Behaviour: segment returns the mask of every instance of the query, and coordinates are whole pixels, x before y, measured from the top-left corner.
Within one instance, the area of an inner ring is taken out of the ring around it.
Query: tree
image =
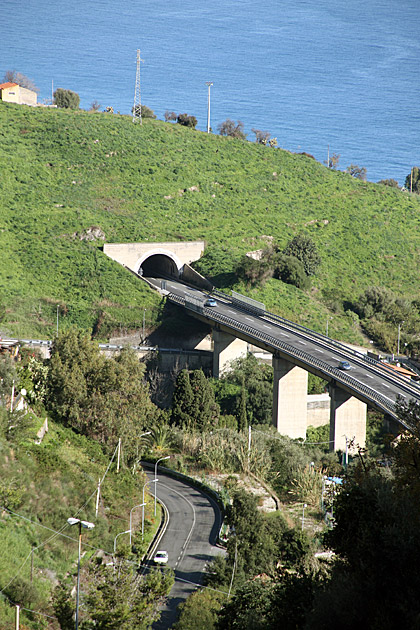
[[[192,390],[188,370],[183,368],[177,377],[173,397],[171,413],[171,419],[173,423],[182,428],[189,428],[193,423],[192,409],[194,396]]]
[[[420,194],[420,171],[419,167],[415,166],[411,170],[410,174],[406,176],[405,183],[405,187],[408,191]]]
[[[180,604],[179,609],[179,618],[175,625],[173,626],[174,630],[215,630],[217,619],[217,614],[225,600],[225,595],[208,589],[204,589],[195,592],[187,598],[185,602]]]
[[[33,80],[29,78],[25,75],[15,70],[7,70],[3,78],[3,82],[8,82],[15,83],[19,85],[24,88],[34,91],[38,93],[39,89],[35,84]]]
[[[177,114],[173,111],[166,110],[164,116],[166,122],[171,121],[176,121],[177,119]]]
[[[292,239],[283,251],[286,256],[294,256],[302,262],[306,275],[310,276],[314,275],[321,261],[317,248],[313,240],[308,236],[302,234],[298,234]]]
[[[179,114],[177,118],[177,123],[184,126],[192,128],[195,128],[197,124],[197,120],[194,116],[183,113],[184,114]]]
[[[53,93],[54,99],[54,103],[58,108],[75,109],[79,109],[80,98],[78,94],[70,90],[59,88]]]
[[[339,167],[340,154],[334,153],[329,157],[328,161],[323,162],[328,165],[326,166],[331,169],[335,170]]]
[[[142,104],[132,108],[132,113],[136,112],[135,113],[139,116],[141,112],[141,117],[144,118],[156,119],[156,115],[154,114],[153,110],[146,106],[146,105]]]
[[[97,100],[95,100],[91,103],[90,107],[90,111],[96,112],[97,111],[100,109],[101,105]]]
[[[257,129],[252,128],[252,131],[255,135],[255,142],[259,144],[265,145],[269,142],[270,134],[268,131],[264,131]]]
[[[245,139],[246,135],[244,132],[244,125],[242,121],[237,121],[236,125],[233,120],[228,118],[223,122],[218,125],[218,130],[220,135],[228,136],[234,138]]]
[[[201,431],[211,429],[217,422],[219,414],[219,406],[215,403],[213,390],[208,380],[201,369],[191,371],[190,377],[190,381],[193,398],[192,410],[193,426]]]
[[[276,259],[276,264],[274,272],[274,277],[279,278],[281,281],[301,289],[308,289],[310,285],[310,281],[305,271],[304,263],[295,256],[280,254]]]
[[[137,567],[118,556],[111,567],[103,564],[89,565],[89,580],[83,604],[83,614],[90,627],[100,630],[149,630],[154,622],[158,620],[160,616],[159,606],[163,603],[174,582],[173,571],[166,569],[162,571],[156,569],[151,571],[146,575],[142,575],[137,571]]]
[[[379,184],[381,184],[392,188],[396,188],[399,189],[399,185],[397,180],[393,179],[385,179],[377,182]]]
[[[349,174],[354,178],[364,180],[366,180],[367,173],[367,169],[354,164],[351,164],[351,165],[347,167],[345,172]]]
[[[125,441],[125,452],[129,458],[135,457],[138,436],[144,427],[153,423],[158,413],[149,396],[147,386],[143,383],[144,368],[133,351],[125,348],[116,359],[108,359],[101,355],[97,344],[93,343],[87,335],[72,329],[61,334],[53,343],[48,375],[48,383],[46,404],[61,422],[103,443],[114,441],[121,436]]]

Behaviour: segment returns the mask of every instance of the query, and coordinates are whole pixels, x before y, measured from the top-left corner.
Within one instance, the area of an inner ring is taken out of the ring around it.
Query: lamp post
[[[131,530],[127,530],[123,532],[121,532],[115,536],[114,541],[114,555],[116,552],[116,541],[119,536],[126,534],[130,532],[131,534]]]
[[[303,505],[302,522],[302,532],[304,528],[305,507],[306,509],[307,505],[305,502]]]
[[[157,467],[159,462],[165,460],[170,459],[170,456],[166,456],[161,458],[156,461],[155,466],[155,477],[154,481],[155,485],[154,500],[154,516],[156,516],[157,506],[157,480],[158,482],[157,475]]]
[[[144,507],[144,503],[143,503],[133,507],[130,511],[130,526],[129,533],[130,531],[129,542],[129,543],[131,547],[132,539],[132,514],[133,510],[139,507]]]
[[[208,103],[207,122],[207,133],[210,133],[210,87],[213,86],[213,82],[206,82],[206,84],[208,87]]]
[[[144,537],[144,514],[145,502],[144,497],[145,493],[145,489],[147,485],[156,481],[155,479],[147,481],[143,486],[142,503],[142,541]]]
[[[332,317],[327,317],[326,324],[326,337],[328,337],[328,331],[329,325],[329,321],[333,319]]]
[[[404,324],[404,321],[403,321],[398,324],[398,331],[397,348],[397,356],[399,356],[400,350],[400,339],[401,325]]]
[[[67,520],[68,524],[72,526],[78,524],[79,526],[78,556],[77,586],[76,597],[76,611],[75,626],[75,630],[78,630],[78,621],[79,605],[80,583],[80,571],[81,549],[81,533],[82,527],[91,530],[96,526],[93,523],[70,517]]]
[[[148,431],[140,435],[138,439],[140,439],[143,437],[151,434],[151,431]],[[137,441],[137,459],[138,457],[138,440]]]

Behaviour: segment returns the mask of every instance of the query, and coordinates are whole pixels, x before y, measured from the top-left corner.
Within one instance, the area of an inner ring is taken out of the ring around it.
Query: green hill
[[[330,170],[309,157],[248,142],[200,132],[162,121],[145,119],[142,125],[133,125],[129,116],[25,107],[1,103],[0,110],[0,302],[1,332],[15,335],[50,336],[55,332],[57,305],[60,313],[60,326],[76,325],[93,329],[103,338],[114,330],[140,328],[145,307],[149,327],[162,319],[161,299],[101,251],[103,240],[81,241],[85,230],[95,225],[103,231],[107,242],[120,242],[203,239],[207,242],[206,269],[221,284],[263,299],[271,310],[324,332],[331,307],[335,311],[329,327],[331,336],[361,343],[363,338],[358,323],[342,304],[358,298],[365,288],[376,285],[390,288],[397,296],[418,297],[420,197],[381,185],[356,180],[344,173]],[[264,286],[250,290],[235,280],[236,266],[243,253],[264,247],[269,236],[283,248],[294,235],[302,232],[313,238],[323,261],[307,293],[272,278]]]

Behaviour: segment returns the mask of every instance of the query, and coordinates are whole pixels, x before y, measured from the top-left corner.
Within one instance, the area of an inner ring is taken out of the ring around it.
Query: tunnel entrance
[[[144,259],[141,264],[138,273],[143,276],[150,277],[169,276],[175,278],[179,278],[180,272],[174,260],[167,255],[163,254],[154,254]]]

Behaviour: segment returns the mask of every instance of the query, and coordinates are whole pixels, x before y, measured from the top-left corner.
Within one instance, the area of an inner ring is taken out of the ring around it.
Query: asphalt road
[[[222,521],[220,510],[216,503],[212,498],[186,483],[167,475],[159,468],[158,472],[157,495],[158,499],[164,503],[169,513],[169,522],[166,530],[159,544],[159,549],[167,551],[169,558],[168,565],[174,570],[176,579],[166,604],[162,609],[161,619],[152,626],[156,630],[166,630],[176,622],[178,606],[202,583],[206,565],[214,556],[224,554],[224,550],[216,545]],[[145,470],[150,480],[154,478],[153,471]],[[150,487],[153,493],[154,483]]]
[[[395,417],[393,407],[398,395],[406,400],[413,399],[420,403],[420,386],[395,375],[378,362],[369,362],[364,354],[353,351],[324,336],[294,325],[292,322],[283,323],[269,313],[255,314],[237,306],[228,296],[224,297],[216,296],[217,307],[204,307],[201,318],[207,319],[210,325],[218,321],[218,314],[226,320],[218,325],[223,329],[229,330],[230,325],[233,335],[237,326],[236,335],[262,348],[269,349],[270,343],[259,340],[257,336],[265,335],[285,344],[295,351],[308,356],[298,360],[297,364],[314,373],[336,383],[360,399]],[[202,301],[207,297],[206,293],[172,279],[165,279],[165,287],[167,291],[182,298],[193,296]],[[338,363],[343,360],[350,361],[351,369],[347,371],[338,369]],[[146,278],[152,285],[161,288],[162,277]],[[374,399],[374,392],[382,398],[382,402]],[[309,358],[313,360],[312,366]],[[287,351],[281,354],[287,355]]]

